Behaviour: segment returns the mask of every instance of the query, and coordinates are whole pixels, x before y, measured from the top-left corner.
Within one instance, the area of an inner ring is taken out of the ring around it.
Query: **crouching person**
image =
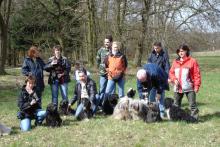
[[[35,82],[36,84],[35,77],[33,76],[28,76],[26,80],[25,79],[25,84],[22,88],[20,94],[18,98],[18,106],[20,110],[20,111],[18,114],[19,119],[21,119],[20,126],[21,130],[24,131],[29,131],[31,128],[31,120],[34,119],[35,119],[35,125],[40,125],[44,119],[46,115],[46,111],[44,111],[41,109],[40,102],[40,98],[37,96],[35,88]]]
[[[79,76],[79,82],[76,83],[75,88],[73,95],[73,97],[69,104],[69,106],[73,105],[77,100],[77,106],[75,114],[75,117],[79,120],[81,120],[85,118],[89,118],[93,116],[95,113],[100,100],[99,101],[99,97],[97,93],[96,83],[90,78],[87,76],[86,71],[84,68],[80,68],[78,72]]]

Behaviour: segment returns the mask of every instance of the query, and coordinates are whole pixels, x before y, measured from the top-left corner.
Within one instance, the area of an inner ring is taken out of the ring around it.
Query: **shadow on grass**
[[[199,102],[197,102],[197,106],[202,106],[207,105],[207,103]],[[189,106],[189,105],[188,101],[187,103],[182,103],[181,107],[185,107]]]
[[[205,122],[211,120],[211,119],[220,118],[220,112],[218,111],[216,112],[215,112],[211,114],[206,114],[202,116],[199,117],[199,119],[201,122]]]

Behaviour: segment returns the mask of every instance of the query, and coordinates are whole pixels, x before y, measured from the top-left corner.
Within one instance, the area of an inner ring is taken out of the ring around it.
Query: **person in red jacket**
[[[169,72],[169,77],[170,81],[174,84],[174,92],[175,104],[180,107],[181,107],[181,102],[184,95],[184,94],[187,96],[191,110],[191,115],[197,119],[198,119],[198,113],[199,111],[197,107],[196,100],[196,93],[198,93],[201,83],[201,78],[199,66],[196,60],[190,56],[190,51],[188,46],[186,45],[181,45],[177,50],[176,52],[178,56],[178,58],[173,60],[172,66]]]

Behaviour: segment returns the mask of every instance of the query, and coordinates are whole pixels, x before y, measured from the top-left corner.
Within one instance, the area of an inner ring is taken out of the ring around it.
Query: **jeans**
[[[164,105],[165,91],[163,90],[161,94],[161,97],[158,104],[159,104],[160,114],[161,118],[162,117],[163,119],[165,110]],[[155,102],[156,100],[156,98],[155,100],[157,92],[156,88],[152,88],[149,93],[149,101],[151,102]]]
[[[29,131],[31,128],[31,119],[29,118],[25,118],[23,119],[22,119],[20,123],[20,127],[22,131]],[[37,124],[41,124],[44,119],[46,116],[46,111],[44,111],[41,109],[37,109],[36,112],[35,116],[36,118],[35,119],[37,120],[35,120]]]
[[[198,113],[199,111],[197,107],[196,100],[196,95],[194,91],[190,91],[192,92],[187,92],[185,93],[189,102],[189,104],[191,111],[191,116],[195,117],[197,120],[198,116]],[[174,103],[179,107],[181,107],[182,97],[183,99],[184,93],[180,93],[174,92],[175,103],[174,101]]]
[[[100,98],[98,94],[96,94],[95,98],[92,103],[91,110],[92,108],[92,114],[93,116],[96,112],[98,106],[100,102]],[[77,107],[76,109],[75,116],[77,118],[79,118],[81,113],[84,111],[84,109],[83,111],[84,106],[81,102]]]
[[[100,99],[102,100],[104,96],[105,93],[108,80],[107,76],[100,76],[99,86],[100,88],[99,89]]]
[[[113,80],[108,80],[107,87],[106,88],[106,92],[104,93],[113,94],[116,86],[116,82],[118,85],[118,92],[119,98],[124,97],[124,90],[125,80],[126,79],[122,78],[117,81],[117,82]]]
[[[68,100],[68,83],[59,84],[58,80],[57,79],[54,83],[54,84],[51,85],[52,97],[52,103],[56,104],[58,107],[58,98],[59,88],[60,86],[61,95],[63,100]]]

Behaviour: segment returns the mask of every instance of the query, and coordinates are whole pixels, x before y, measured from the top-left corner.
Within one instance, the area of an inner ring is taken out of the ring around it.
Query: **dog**
[[[83,106],[83,111],[81,112],[80,113],[77,118],[77,120],[89,119],[90,118],[93,116],[92,111],[92,107],[91,109],[92,105],[92,102],[87,98],[81,98],[81,102]]]
[[[59,107],[59,114],[62,115],[70,115],[75,113],[75,111],[67,105],[69,104],[68,100],[64,100],[66,99],[62,100],[61,101]]]
[[[48,104],[46,111],[46,126],[54,127],[58,127],[61,126],[62,120],[57,110],[57,108],[56,104],[52,103]]]
[[[118,94],[105,94],[104,97],[102,105],[102,111],[103,111],[105,115],[109,115],[113,114],[114,109],[118,102],[119,97]]]
[[[142,120],[145,122],[154,122],[159,121],[161,120],[160,115],[160,113],[158,105],[155,103],[147,103],[143,100],[136,100],[126,97],[122,98],[121,98],[119,102],[116,106],[113,113],[113,117],[114,119],[123,120]]]
[[[164,99],[164,106],[166,110],[168,119],[174,121],[185,121],[189,123],[193,123],[197,122],[197,119],[192,116],[184,110],[174,104],[174,100],[172,98],[168,98],[168,97]]]

